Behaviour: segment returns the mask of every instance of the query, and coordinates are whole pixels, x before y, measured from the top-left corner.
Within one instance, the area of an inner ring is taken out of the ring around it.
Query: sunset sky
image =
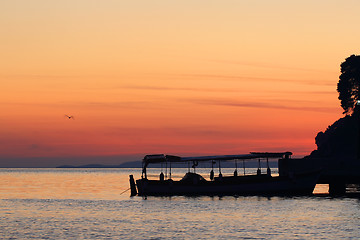
[[[230,154],[240,154],[252,151],[292,151],[297,158],[306,155],[316,148],[314,137],[319,131],[323,131],[336,120],[343,116],[336,88],[340,72],[340,65],[350,54],[359,54],[360,1],[321,1],[239,0],[213,1],[209,0],[173,1],[63,0],[59,1],[39,0],[0,1],[0,88],[0,167],[25,166],[56,166],[62,164],[77,164],[91,163],[116,164],[130,160],[140,159],[145,154],[163,153],[184,156]],[[65,114],[74,115],[74,120],[65,118]]]

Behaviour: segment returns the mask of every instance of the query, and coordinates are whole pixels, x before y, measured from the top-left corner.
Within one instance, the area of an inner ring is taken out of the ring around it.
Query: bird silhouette
[[[73,119],[74,121],[74,116],[70,115],[65,115],[65,117],[67,117],[69,119]]]

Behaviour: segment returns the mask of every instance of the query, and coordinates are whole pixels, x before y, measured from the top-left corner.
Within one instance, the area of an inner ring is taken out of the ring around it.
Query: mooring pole
[[[346,186],[345,182],[344,182],[340,180],[335,180],[334,182],[330,183],[329,184],[329,194],[333,196],[340,196],[346,194]]]
[[[135,182],[133,176],[134,175],[129,175],[130,181],[131,196],[136,196],[137,194],[137,192]]]

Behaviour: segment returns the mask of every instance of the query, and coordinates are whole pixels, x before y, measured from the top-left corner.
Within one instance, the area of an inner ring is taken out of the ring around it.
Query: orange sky
[[[0,97],[0,159],[5,167],[6,159],[44,158],[44,165],[51,166],[62,162],[54,159],[74,157],[119,156],[117,163],[128,160],[123,155],[139,155],[155,153],[178,154],[184,156],[195,155],[247,153],[251,151],[292,151],[297,156],[308,155],[315,147],[314,136],[343,115],[336,89],[341,61],[352,54],[358,54],[360,34],[358,30],[360,1],[290,1],[143,1],[92,1],[88,0],[50,1],[40,0],[30,1],[20,0],[0,2],[0,86],[2,90]],[[65,119],[64,114],[75,115],[75,120]]]

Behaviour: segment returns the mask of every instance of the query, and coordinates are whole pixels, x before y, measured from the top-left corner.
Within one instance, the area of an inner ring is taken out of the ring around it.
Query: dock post
[[[129,175],[130,181],[131,196],[133,196],[137,195],[137,192],[134,179],[133,176],[134,175]]]
[[[333,183],[329,183],[329,194],[334,196],[335,195],[344,195],[346,192],[346,184],[343,182],[331,182]]]

